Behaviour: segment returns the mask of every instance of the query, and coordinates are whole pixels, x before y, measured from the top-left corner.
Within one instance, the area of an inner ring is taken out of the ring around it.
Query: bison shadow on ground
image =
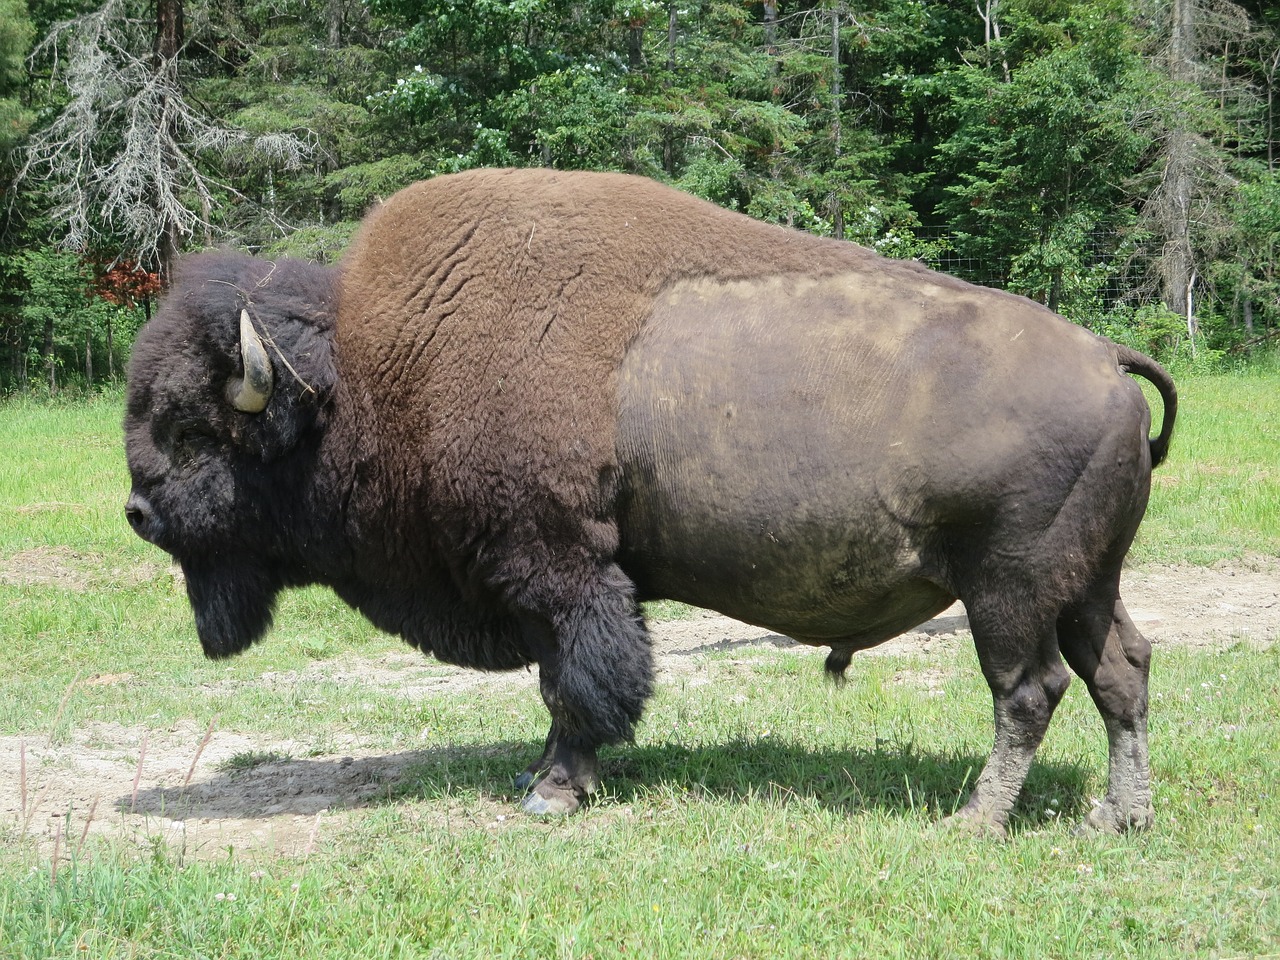
[[[874,810],[907,817],[917,811],[938,819],[962,805],[985,759],[981,754],[935,755],[892,743],[854,750],[811,749],[778,739],[730,740],[723,743],[688,746],[669,743],[603,750],[604,792],[593,805],[594,809],[658,806],[671,796],[785,804],[804,801],[853,815]],[[259,819],[422,801],[447,801],[452,809],[482,800],[477,817],[494,817],[493,806],[506,806],[516,816],[519,797],[511,777],[541,750],[539,743],[510,741],[486,745],[449,747],[361,757],[325,758],[275,758],[246,769],[222,771],[185,787],[158,787],[116,800],[120,812],[182,820]],[[1056,815],[1077,821],[1089,807],[1087,770],[1077,764],[1036,761],[1009,824],[1013,833],[1037,827]]]

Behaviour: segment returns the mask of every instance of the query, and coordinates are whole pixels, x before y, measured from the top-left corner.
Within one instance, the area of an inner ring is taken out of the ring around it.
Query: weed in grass
[[[139,750],[137,765],[133,782],[130,803],[130,812],[136,812],[138,792],[145,759],[149,733],[144,731]]]
[[[204,736],[198,746],[192,759],[191,764],[183,781],[182,788],[184,791],[189,785],[200,757],[211,739],[217,722],[216,716],[210,720]]]
[[[58,704],[49,728],[49,743],[54,744],[61,744],[66,742],[74,726],[71,720],[66,714],[66,707],[73,693],[81,681],[81,676],[78,671],[75,678],[68,684],[64,693]]]
[[[337,648],[330,642],[324,639],[304,638],[300,644],[303,654],[308,658],[316,661],[329,659],[337,652]]]
[[[292,759],[290,755],[274,751],[249,750],[237,753],[218,764],[217,769],[221,772],[231,774],[248,771],[267,764],[284,762]]]

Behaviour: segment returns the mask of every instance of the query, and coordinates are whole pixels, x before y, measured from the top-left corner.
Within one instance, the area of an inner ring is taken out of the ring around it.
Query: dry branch
[[[97,11],[56,24],[32,54],[32,63],[49,61],[54,82],[64,89],[69,101],[51,124],[34,135],[23,152],[17,179],[43,183],[51,217],[67,224],[63,242],[70,249],[84,250],[116,238],[128,239],[135,261],[163,264],[167,237],[210,241],[215,230],[210,218],[219,194],[230,190],[209,172],[209,159],[243,155],[295,170],[310,152],[310,145],[293,135],[257,135],[214,121],[183,96],[179,67],[182,51],[167,59],[153,52],[154,22],[128,16],[130,6],[122,0],[108,0]]]

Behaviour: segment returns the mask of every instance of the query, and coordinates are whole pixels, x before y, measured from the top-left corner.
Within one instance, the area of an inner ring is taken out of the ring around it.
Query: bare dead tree
[[[984,26],[984,46],[989,52],[994,41],[998,45],[1002,39],[1001,28],[998,17],[1001,0],[975,0],[975,6]],[[1004,82],[1008,84],[1011,80],[1011,71],[1007,56],[1002,50],[1000,55]]]
[[[1169,29],[1162,44],[1152,53],[1169,83],[1168,109],[1155,121],[1159,181],[1143,202],[1143,216],[1161,246],[1156,261],[1162,298],[1171,311],[1185,317],[1193,350],[1197,325],[1193,296],[1206,264],[1229,231],[1223,204],[1236,187],[1225,152],[1213,140],[1210,118],[1224,114],[1216,109],[1229,96],[1246,97],[1249,91],[1229,91],[1220,76],[1208,68],[1206,52],[1243,38],[1251,28],[1247,14],[1229,0],[1173,0],[1153,6]]]
[[[216,122],[184,97],[178,70],[184,42],[181,0],[157,0],[154,18],[137,17],[137,5],[126,0],[107,0],[97,11],[55,25],[32,54],[32,64],[49,62],[52,80],[66,91],[67,104],[51,123],[33,136],[24,150],[17,179],[42,182],[54,222],[65,223],[64,245],[76,251],[124,241],[133,260],[167,269],[182,243],[198,237],[210,243],[214,233],[212,214],[218,195],[233,192],[210,172],[213,157],[247,151],[290,170],[302,164],[309,146],[292,134],[259,136]]]

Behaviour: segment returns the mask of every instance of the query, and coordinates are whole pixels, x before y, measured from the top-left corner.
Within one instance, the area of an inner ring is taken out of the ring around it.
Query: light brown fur
[[[504,569],[469,572],[538,606],[560,598],[519,596],[537,568],[558,564],[566,581],[617,550],[617,531],[611,508],[615,454],[617,377],[625,350],[649,318],[656,298],[678,281],[710,277],[718,282],[873,271],[903,283],[972,289],[908,262],[887,260],[855,245],[816,238],[724,210],[644,179],[614,174],[559,173],[545,170],[481,170],[424,182],[405,189],[372,214],[346,257],[337,333],[338,350],[349,379],[366,385],[378,435],[418,452],[425,470],[417,496],[451,537],[448,552],[492,556]],[[554,541],[546,535],[559,525],[567,535]]]

